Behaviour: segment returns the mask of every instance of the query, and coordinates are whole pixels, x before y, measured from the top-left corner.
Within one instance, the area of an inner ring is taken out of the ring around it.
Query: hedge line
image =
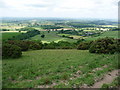
[[[48,49],[72,49],[85,50],[89,50],[90,53],[97,53],[101,54],[99,53],[109,54],[107,53],[114,54],[116,52],[120,52],[120,39],[106,38],[102,38],[104,39],[100,39],[93,41],[88,42],[82,41],[83,40],[76,42],[78,43],[72,43],[65,41],[60,41],[57,43],[53,42],[49,43],[46,43],[42,44],[41,41],[36,41],[20,40],[10,40],[3,42],[2,48],[3,52],[3,55],[2,53],[3,58],[7,57],[6,58],[12,57],[10,58],[16,58],[21,56],[22,51],[26,51],[31,49],[32,50]]]

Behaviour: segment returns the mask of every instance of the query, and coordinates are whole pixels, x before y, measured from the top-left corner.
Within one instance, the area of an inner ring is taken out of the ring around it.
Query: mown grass
[[[3,88],[33,88],[42,86],[46,85],[50,85],[50,87],[53,83],[57,83],[56,84],[51,87],[58,88],[77,87],[78,87],[84,84],[91,85],[95,82],[95,78],[99,78],[104,74],[109,71],[114,69],[117,68],[117,54],[110,55],[108,54],[92,54],[90,53],[86,50],[82,51],[84,50],[37,50],[35,51],[31,51],[23,52],[23,56],[21,58],[15,59],[4,59],[2,65],[3,63],[3,78],[2,76],[3,82]],[[94,71],[93,70],[98,67],[103,69],[102,70]],[[107,68],[102,68],[105,65],[107,65]],[[79,74],[78,72],[79,70]]]
[[[31,38],[31,40],[41,40],[43,42],[49,42],[56,41],[54,42],[62,41],[75,42],[77,40],[67,38],[59,37],[61,36],[57,35],[57,31],[50,31],[50,33],[49,33],[46,31],[41,31],[41,34],[39,35],[37,35]],[[43,38],[41,38],[42,33],[43,34],[46,36]]]

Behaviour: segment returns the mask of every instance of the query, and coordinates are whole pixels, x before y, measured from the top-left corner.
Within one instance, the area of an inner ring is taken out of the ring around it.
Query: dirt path
[[[118,75],[118,71],[120,71],[120,70],[112,70],[114,71],[110,72],[104,76],[103,80],[100,81],[95,83],[92,87],[89,88],[101,88],[101,87],[104,83],[108,84],[112,83],[112,82]]]
[[[102,85],[106,83],[107,84],[108,84],[112,83],[114,79],[118,77],[118,73],[120,70],[114,70],[110,72],[109,72],[103,76],[103,79],[101,79],[95,82],[96,83],[92,86],[83,85],[81,88],[101,88]],[[56,83],[54,82],[53,84],[49,85],[42,85],[35,87],[38,88],[52,88],[54,86],[59,84],[60,83]],[[78,76],[79,78],[79,74],[76,74],[81,72],[79,71],[78,73],[78,71],[74,74],[72,75],[75,77],[71,77],[70,80],[73,79],[77,78]],[[66,80],[62,82],[62,80],[58,81],[61,83],[67,83],[67,81]]]

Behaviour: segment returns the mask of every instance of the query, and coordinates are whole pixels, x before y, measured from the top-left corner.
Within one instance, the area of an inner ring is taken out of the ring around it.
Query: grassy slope
[[[18,32],[11,32],[9,33],[2,33],[2,40],[5,40],[14,36],[16,36],[22,33]]]
[[[37,35],[31,38],[31,40],[38,40],[50,42],[54,41],[58,42],[56,41],[61,41],[61,40],[73,42],[77,40],[75,40],[66,38],[60,37],[56,34],[58,32],[52,31],[50,33],[43,31],[42,30],[40,35]],[[45,38],[41,38],[41,34],[45,33],[43,34],[45,34]]]
[[[85,84],[91,85],[94,83],[94,79],[99,77],[110,70],[115,69],[116,63],[117,63],[116,56],[116,55],[92,54],[85,50],[86,51],[78,50],[35,50],[37,51],[33,51],[23,52],[23,56],[21,58],[17,59],[9,59],[3,60],[3,70],[2,68],[3,74],[3,87],[13,88],[14,87],[20,88],[25,87],[23,88],[33,87],[37,87],[41,85],[48,85],[52,84],[53,80],[56,83],[58,84],[53,87],[62,87],[60,88],[67,87],[71,87],[75,85],[79,85],[75,87],[77,87],[82,84],[87,83]],[[100,67],[104,66],[105,65],[109,66],[107,68],[103,68],[103,70],[99,70],[94,72],[92,70],[98,67]],[[80,75],[77,74],[77,76],[79,77],[74,76],[74,74],[79,71],[81,71]],[[69,84],[67,85],[61,81],[69,82]],[[70,80],[71,76],[73,79],[73,75],[74,77],[74,79]]]
[[[114,38],[118,38],[118,33],[120,33],[120,32],[116,31],[108,31],[104,33],[97,37],[90,37],[85,40],[95,40],[99,38],[110,37]]]

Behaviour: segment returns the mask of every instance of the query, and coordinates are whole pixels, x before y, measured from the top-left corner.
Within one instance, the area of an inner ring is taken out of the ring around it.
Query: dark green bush
[[[5,43],[5,44],[2,45],[2,57],[5,58],[16,58],[21,57],[22,54],[21,49],[21,48],[15,45],[13,45]]]
[[[65,41],[60,41],[57,43],[53,42],[46,44],[48,43],[45,43],[43,48],[46,49],[73,49],[74,48],[75,50],[76,46],[74,43],[72,43]]]
[[[10,40],[6,42],[13,45],[16,45],[20,47],[22,51],[27,51],[29,48],[29,42],[28,41],[16,40]]]
[[[5,42],[13,45],[16,45],[20,47],[22,51],[26,51],[30,49],[37,50],[42,49],[43,45],[42,45],[41,41],[34,41],[20,40],[9,40]]]
[[[89,52],[94,53],[110,53],[112,54],[119,51],[116,49],[118,49],[117,40],[116,40],[112,38],[102,38],[104,39],[99,39],[93,42],[90,48],[89,47]]]
[[[78,45],[77,49],[80,50],[88,50],[89,49],[92,42],[82,42]]]
[[[42,47],[40,44],[36,43],[31,43],[29,47],[29,49],[35,50],[39,50],[43,48]]]

